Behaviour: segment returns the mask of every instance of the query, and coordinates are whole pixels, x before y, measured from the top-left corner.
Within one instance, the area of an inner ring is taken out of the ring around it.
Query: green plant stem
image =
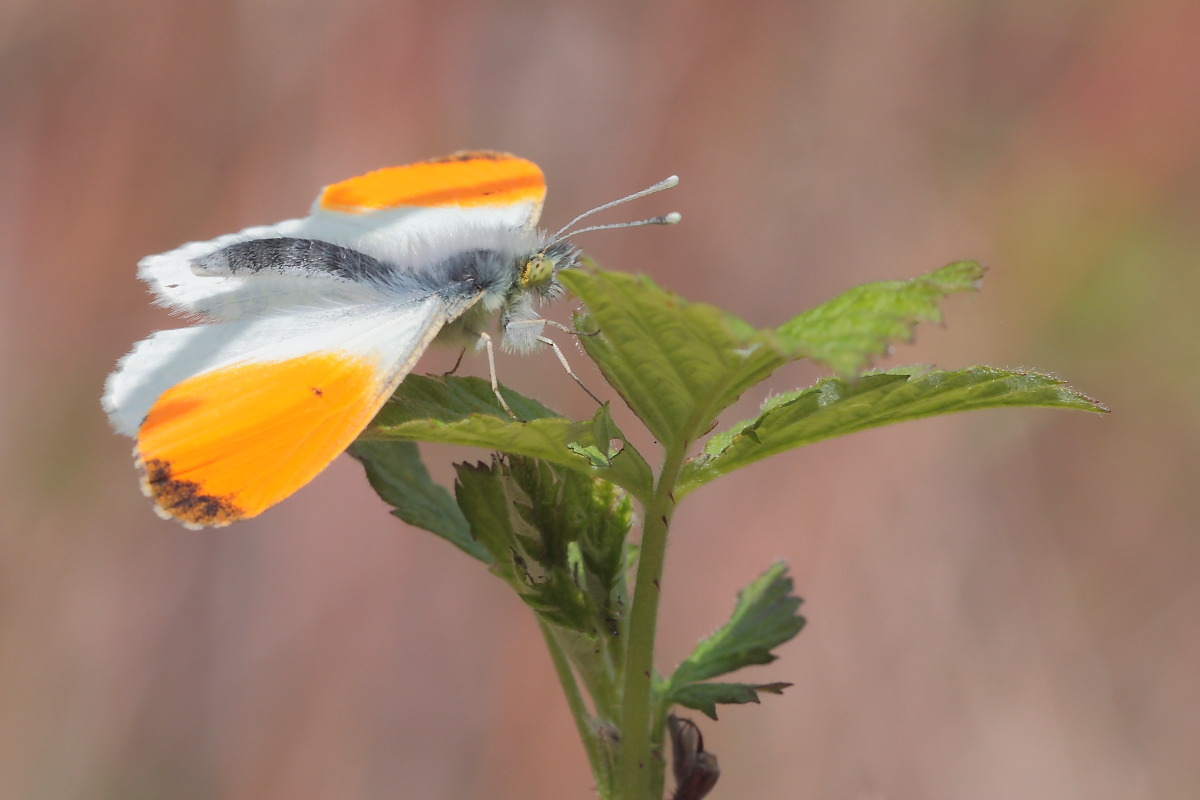
[[[658,738],[651,729],[652,716],[651,699],[654,649],[667,535],[675,504],[672,493],[683,462],[685,448],[678,446],[668,449],[654,495],[646,508],[630,619],[623,683],[617,783],[619,800],[659,800],[652,793],[654,786],[661,786],[662,761],[655,762],[651,749],[652,741]]]
[[[601,797],[606,799],[610,797],[609,786],[611,776],[598,745],[595,733],[589,723],[589,714],[576,680],[574,672],[564,651],[547,622],[538,617],[538,622],[551,657],[570,710],[574,718],[579,736],[585,748],[593,774]]]
[[[663,745],[664,733],[666,729],[666,719],[669,708],[667,704],[659,702],[655,705],[651,722],[651,731],[650,744],[652,751],[663,753],[664,757],[660,767],[652,772],[652,778],[648,791],[649,796],[657,799],[663,797],[665,781],[665,760],[667,751]]]

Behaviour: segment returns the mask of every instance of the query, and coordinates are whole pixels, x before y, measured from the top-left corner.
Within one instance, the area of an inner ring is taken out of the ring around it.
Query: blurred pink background
[[[98,404],[105,374],[137,338],[177,322],[148,304],[135,261],[185,242],[302,214],[320,186],[370,169],[474,147],[511,150],[539,162],[549,177],[546,226],[675,172],[683,185],[612,218],[681,210],[680,227],[593,234],[581,241],[607,267],[647,273],[693,300],[712,302],[768,326],[861,281],[911,276],[958,258],[978,257],[991,268],[982,294],[949,301],[946,327],[927,326],[890,361],[1047,369],[1113,407],[1108,417],[1037,410],[983,412],[873,431],[779,457],[700,491],[681,507],[668,560],[659,667],[667,671],[730,612],[736,590],[781,556],[791,564],[810,624],[775,663],[745,677],[796,683],[786,694],[700,724],[725,773],[712,798],[1130,799],[1193,798],[1200,781],[1200,413],[1200,314],[1200,5],[1189,0],[912,2],[404,2],[0,0],[0,479],[0,798],[585,798],[594,796],[582,751],[530,614],[500,583],[448,545],[391,518],[346,457],[278,509],[234,528],[196,534],[158,520],[138,492],[128,441],[111,434]],[[502,379],[570,414],[590,413],[591,403],[548,356],[500,361]],[[745,417],[767,393],[810,382],[821,373],[802,365],[782,371],[725,418]],[[428,463],[444,479],[451,461],[485,453],[427,448]],[[573,360],[592,388],[607,388],[579,354]]]

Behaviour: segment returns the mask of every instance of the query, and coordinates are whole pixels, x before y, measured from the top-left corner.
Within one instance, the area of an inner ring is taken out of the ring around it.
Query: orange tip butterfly
[[[196,318],[203,324],[157,332],[137,344],[108,378],[102,404],[116,432],[132,437],[143,489],[161,516],[194,528],[225,525],[260,514],[310,481],[357,437],[434,341],[492,346],[484,324],[497,315],[504,349],[526,353],[547,342],[535,306],[563,294],[556,272],[576,265],[580,254],[569,237],[595,229],[678,222],[679,214],[567,231],[590,214],[677,184],[675,177],[580,215],[552,236],[536,230],[546,190],[543,174],[534,163],[502,152],[472,151],[400,167],[385,168],[323,188],[307,217],[252,228],[142,259],[138,272],[162,306]]]

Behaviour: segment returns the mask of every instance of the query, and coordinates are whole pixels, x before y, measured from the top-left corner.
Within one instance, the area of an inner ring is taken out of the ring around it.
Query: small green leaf
[[[837,378],[826,379],[809,388],[772,397],[757,418],[742,421],[706,441],[704,452],[685,464],[676,494],[678,499],[709,480],[774,454],[824,439],[898,422],[961,411],[1017,406],[1027,406],[1104,411],[1102,404],[1072,390],[1056,378],[1029,372],[977,367],[954,371],[924,371],[914,366],[864,376],[852,382]]]
[[[448,491],[432,481],[422,462],[416,444],[409,442],[374,442],[360,441],[351,446],[349,453],[362,463],[371,486],[384,501],[394,507],[392,513],[409,524],[429,531],[445,539],[472,556],[486,563],[492,560],[486,548],[472,537],[466,520]]]
[[[673,699],[684,686],[732,672],[745,666],[769,663],[777,658],[771,650],[795,636],[804,625],[804,619],[797,612],[802,600],[792,594],[793,583],[786,573],[786,565],[779,561],[741,592],[730,620],[696,647],[692,654],[681,664],[669,681],[666,696]]]
[[[911,280],[878,282],[857,286],[828,301],[797,316],[776,330],[781,346],[795,358],[808,357],[827,365],[840,375],[851,375],[868,366],[872,359],[886,353],[892,342],[910,340],[916,324],[926,321],[941,322],[940,301],[950,294],[976,290],[985,270],[974,261],[959,261]]]
[[[594,480],[590,495],[592,512],[581,527],[579,541],[586,589],[592,594],[608,628],[612,630],[623,620],[627,597],[626,577],[628,573],[627,566],[628,534],[634,522],[633,508],[628,496],[613,484]]]
[[[588,459],[592,466],[599,468],[605,468],[611,466],[613,458],[624,448],[620,432],[608,413],[594,415],[589,437],[592,444],[577,441],[569,442],[567,446],[572,451]]]
[[[576,423],[557,415],[540,404],[505,388],[501,388],[512,410],[526,421],[513,420],[498,404],[488,382],[472,377],[437,377],[409,375],[359,439],[421,441],[477,446],[491,450],[543,459],[615,483],[642,499],[650,494],[652,471],[639,452],[628,442],[612,420],[606,406],[599,408],[591,420]],[[610,439],[619,439],[622,447],[613,448]]]
[[[598,330],[598,336],[580,336],[580,342],[614,388],[660,442],[668,446],[692,440],[709,427],[716,414],[737,399],[745,389],[763,379],[785,361],[772,345],[770,333],[756,331],[744,322],[712,306],[690,303],[657,287],[649,278],[587,269],[565,271],[560,277],[566,286],[586,304],[586,312],[575,321],[580,331]]]
[[[716,704],[734,704],[759,703],[759,693],[782,694],[784,690],[794,684],[781,682],[765,684],[722,683],[695,683],[682,686],[673,692],[668,698],[668,702],[681,705],[701,712],[717,721]]]
[[[619,450],[610,447],[607,453],[601,452],[599,448],[593,445],[582,445],[577,442],[570,442],[567,446],[571,451],[586,458],[593,467],[601,468],[610,466],[612,458]]]

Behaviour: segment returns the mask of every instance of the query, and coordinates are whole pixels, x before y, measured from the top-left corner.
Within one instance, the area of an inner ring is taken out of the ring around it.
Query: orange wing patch
[[[257,515],[306,484],[353,441],[387,398],[377,365],[371,360],[329,351],[276,362],[256,362],[237,365],[198,375],[171,388],[158,399],[142,424],[137,439],[138,461],[144,472],[143,487],[162,515],[176,518],[190,527],[219,526]]]
[[[486,151],[465,151],[443,158],[404,166],[381,169],[325,187],[317,203],[325,210],[358,213],[402,206],[470,207],[532,203],[540,206],[546,191],[544,177],[540,169],[531,162],[509,154]]]

